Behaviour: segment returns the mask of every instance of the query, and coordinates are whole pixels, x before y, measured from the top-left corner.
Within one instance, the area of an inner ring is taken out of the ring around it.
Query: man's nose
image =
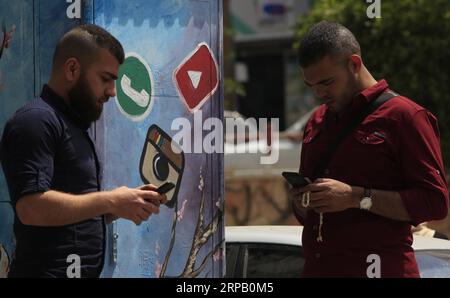
[[[321,87],[314,87],[313,91],[316,97],[319,98],[324,98],[327,93],[325,88]]]
[[[107,89],[106,94],[109,97],[115,97],[116,95],[116,89],[114,84],[113,86]]]

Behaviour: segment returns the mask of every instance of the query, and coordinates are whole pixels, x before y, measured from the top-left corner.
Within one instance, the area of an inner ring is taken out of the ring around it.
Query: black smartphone
[[[295,188],[299,188],[303,187],[307,185],[312,182],[307,178],[303,177],[303,176],[296,172],[282,172],[282,176]]]
[[[171,182],[167,182],[165,183],[156,189],[156,193],[157,192],[160,194],[164,194],[168,192],[174,188],[175,186],[175,184]]]

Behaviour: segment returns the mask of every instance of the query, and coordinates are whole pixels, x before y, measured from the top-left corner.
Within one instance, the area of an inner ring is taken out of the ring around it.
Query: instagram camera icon
[[[166,193],[167,199],[166,207],[167,206],[172,209],[177,201],[177,197],[180,186],[185,163],[184,154],[176,143],[172,144],[172,140],[169,135],[156,125],[153,125],[149,128],[140,163],[140,174],[144,183],[148,184],[152,184],[158,187],[167,182],[171,182],[176,185],[173,189]],[[179,149],[174,151],[173,148]]]

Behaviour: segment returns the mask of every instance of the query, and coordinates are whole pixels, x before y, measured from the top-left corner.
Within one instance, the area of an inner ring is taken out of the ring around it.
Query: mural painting
[[[5,248],[4,248],[2,244],[0,244],[0,278],[6,278],[8,274],[9,270],[9,268],[10,260]]]
[[[176,186],[167,193],[168,203],[160,208],[160,213],[138,226],[131,222],[120,219],[108,226],[105,261],[102,277],[221,277],[224,271],[223,191],[221,182],[223,175],[221,154],[184,152],[171,140],[176,132],[172,127],[172,120],[182,117],[193,123],[194,111],[202,111],[204,117],[222,118],[223,92],[221,86],[220,68],[222,63],[221,33],[222,34],[221,1],[133,0],[133,6],[130,1],[110,0],[97,0],[83,1],[76,14],[67,15],[70,2],[49,0],[25,0],[17,2],[0,1],[0,23],[2,27],[0,57],[0,125],[2,131],[5,123],[15,110],[39,94],[43,84],[48,81],[53,53],[49,51],[63,34],[80,23],[95,23],[112,33],[122,44],[126,53],[125,63],[121,66],[116,84],[117,97],[104,107],[103,116],[91,129],[102,163],[102,189],[107,190],[122,186],[137,187],[148,182],[159,186],[168,180]],[[0,174],[0,208],[0,219],[5,229],[0,229],[1,256],[0,276],[6,276],[10,260],[14,253],[14,238],[12,234],[13,215],[4,179]],[[14,77],[9,78],[9,69],[15,69]]]
[[[10,29],[8,30],[6,25],[6,21],[4,19],[2,22],[1,20],[2,32],[2,37],[0,45],[0,61],[2,58],[3,54],[6,49],[8,49],[12,41],[13,37],[13,35],[16,29],[16,25],[12,25]],[[2,89],[3,88],[2,83],[2,73],[0,70],[0,93]]]

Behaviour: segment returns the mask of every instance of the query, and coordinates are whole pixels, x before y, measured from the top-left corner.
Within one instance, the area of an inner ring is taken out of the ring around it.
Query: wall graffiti
[[[199,185],[198,187],[201,192],[200,206],[198,212],[194,235],[185,266],[182,269],[180,274],[175,277],[182,278],[193,278],[199,276],[205,268],[208,260],[212,257],[214,262],[224,259],[223,254],[226,252],[223,250],[224,240],[219,241],[215,246],[202,260],[198,261],[198,256],[201,249],[212,237],[218,230],[223,220],[223,202],[221,202],[220,197],[216,202],[217,210],[210,222],[205,225],[205,195],[203,177],[200,170]],[[166,270],[169,262],[176,236],[176,226],[177,222],[182,221],[185,205],[187,202],[185,199],[181,210],[176,212],[173,217],[171,235],[171,242],[163,263],[158,272],[158,277],[166,277]],[[205,278],[210,274],[206,273]]]
[[[0,47],[0,61],[2,57],[5,50],[6,49],[10,47],[16,27],[15,25],[12,25],[10,29],[8,31],[5,20],[3,20],[2,23],[2,37]],[[0,68],[0,90],[1,92],[3,88],[2,77],[2,73]]]
[[[184,154],[180,147],[171,139],[169,135],[156,125],[152,125],[149,129],[141,158],[140,167],[140,171],[141,177],[144,183],[149,183],[159,186],[167,182],[172,182],[177,186],[167,193],[168,202],[166,206],[173,209],[172,224],[170,242],[162,264],[157,262],[154,274],[158,277],[167,277],[166,272],[175,243],[177,232],[176,228],[178,222],[182,222],[188,202],[188,200],[183,201],[181,207],[178,206],[178,194],[180,187],[184,169]],[[217,211],[209,223],[205,225],[205,202],[204,179],[200,170],[198,190],[199,188],[201,199],[196,222],[195,231],[185,265],[177,277],[197,277],[204,269],[210,257],[213,256],[214,261],[222,260],[222,250],[223,240],[218,242],[214,248],[199,262],[197,261],[199,252],[202,248],[218,229],[222,222],[223,210],[220,199],[216,201]],[[154,251],[159,254],[161,248],[158,242]]]
[[[10,259],[5,249],[1,243],[0,245],[0,278],[6,278],[8,274],[9,270]]]
[[[147,62],[138,53],[129,52],[120,68],[116,85],[117,94],[116,99],[116,103],[121,113],[134,121],[142,121],[148,116],[152,109],[154,102],[154,80],[151,69]]]
[[[168,277],[177,276],[222,277],[224,264],[223,191],[220,181],[223,174],[221,154],[175,152],[170,145],[174,133],[170,130],[173,119],[183,117],[192,123],[193,111],[201,109],[205,118],[212,117],[220,118],[223,96],[220,68],[223,60],[220,43],[222,1],[210,0],[199,1],[191,0],[134,0],[131,6],[127,1],[111,0],[91,0],[74,10],[75,5],[69,5],[71,16],[66,1],[42,0],[23,0],[14,2],[0,2],[0,12],[8,14],[6,19],[0,18],[0,65],[5,88],[1,91],[2,77],[0,72],[0,129],[18,107],[33,99],[47,81],[51,71],[53,48],[64,33],[80,23],[95,23],[112,33],[123,44],[130,68],[123,67],[116,85],[118,96],[104,107],[103,116],[93,129],[99,156],[102,161],[102,189],[107,190],[122,186],[136,187],[143,183],[150,183],[160,186],[167,180],[177,185],[167,193],[170,202],[160,208],[160,213],[153,215],[139,226],[121,219],[108,226],[105,261],[101,277]],[[0,240],[6,248],[1,251],[1,273],[5,275],[15,246],[12,234],[12,217],[5,218],[1,209],[0,218],[11,226]],[[6,183],[0,174],[0,202],[9,204]]]
[[[194,122],[194,111],[202,110],[202,120],[212,117],[220,118],[223,98],[219,66],[222,61],[219,35],[220,25],[220,1],[183,1],[171,0],[157,1],[135,0],[133,5],[117,0],[95,0],[94,23],[107,29],[121,41],[127,54],[127,60],[120,68],[116,84],[117,96],[113,105],[105,105],[103,121],[97,125],[97,134],[103,136],[99,140],[102,159],[107,161],[103,183],[105,190],[122,185],[139,185],[146,182],[159,186],[170,181],[177,186],[167,193],[168,203],[160,208],[160,212],[138,227],[119,219],[112,228],[116,239],[110,243],[116,253],[109,257],[115,262],[107,262],[103,273],[104,277],[189,277],[217,277],[222,275],[223,219],[223,201],[223,190],[220,183],[223,172],[220,154],[181,150],[171,141],[177,131],[173,126],[173,120],[181,117],[190,123]],[[188,129],[189,141],[201,136],[194,136],[194,132]]]
[[[216,60],[213,53],[206,42],[200,42],[197,46],[189,55],[185,57],[181,64],[175,69],[173,76],[174,83],[177,87],[177,90],[179,94],[189,111],[194,112],[198,110],[208,101],[218,88],[219,78],[218,74],[219,70]]]
[[[140,172],[143,182],[147,184],[150,183],[158,187],[167,182],[171,182],[176,185],[174,189],[169,191],[166,195],[168,200],[166,204],[168,207],[173,208],[177,202],[177,197],[180,186],[185,164],[184,155],[181,149],[173,142],[169,135],[156,125],[153,125],[149,128],[142,155],[140,165]],[[172,148],[177,147],[177,152]]]
[[[2,35],[3,33],[2,42],[0,48],[0,60],[2,57],[3,53],[5,49],[9,48],[10,45],[12,41],[13,35],[16,29],[16,26],[14,25],[13,24],[9,31],[7,30],[6,23],[4,20],[2,23]]]

